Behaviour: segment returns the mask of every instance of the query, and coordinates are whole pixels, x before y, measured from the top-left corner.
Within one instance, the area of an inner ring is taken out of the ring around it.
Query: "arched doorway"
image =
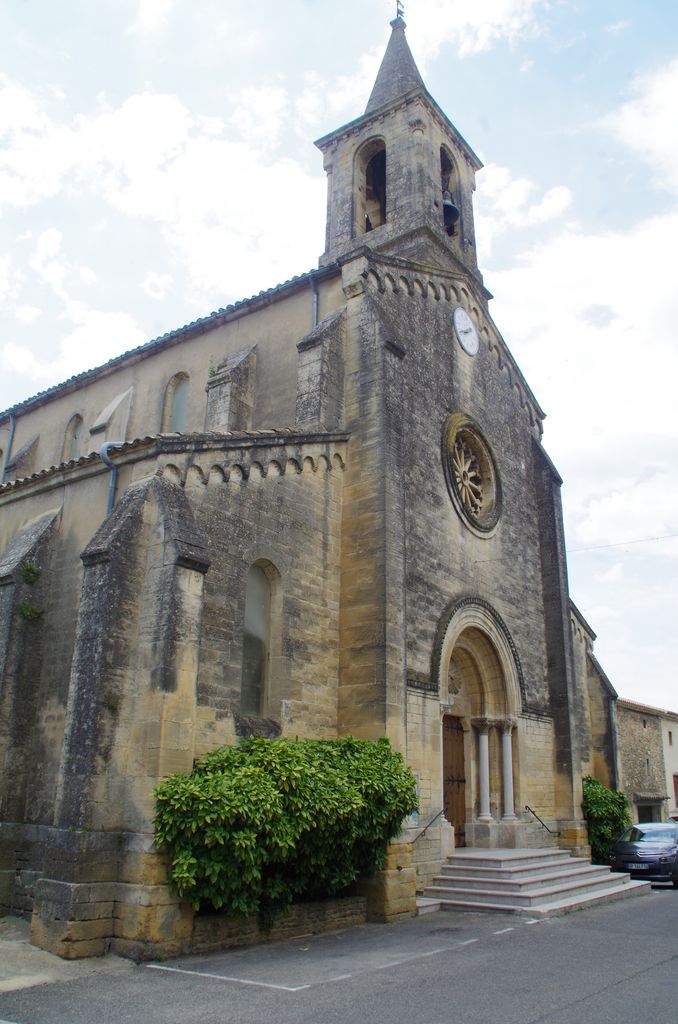
[[[437,651],[441,708],[441,783],[443,812],[455,831],[455,845],[514,845],[513,833],[516,825],[515,802],[518,756],[515,728],[521,706],[520,689],[520,668],[514,646],[502,621],[485,602],[467,601],[452,610],[439,634],[440,639]]]

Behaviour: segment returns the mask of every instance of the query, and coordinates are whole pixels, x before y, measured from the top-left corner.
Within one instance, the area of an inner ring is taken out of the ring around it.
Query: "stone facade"
[[[678,818],[678,715],[674,712],[662,711],[662,743],[666,776],[666,790],[669,800],[669,816]]]
[[[672,745],[668,745],[668,729],[664,726],[671,718],[670,714],[657,709],[625,700],[618,700],[617,707],[621,768],[621,788],[626,794],[630,804],[633,820],[637,822],[665,820],[675,806],[672,775],[669,783],[664,754],[664,735],[670,752]]]
[[[69,956],[137,948],[139,943],[187,943],[194,932],[193,914],[164,888],[164,857],[152,847],[152,787],[170,772],[188,770],[196,756],[244,735],[389,737],[418,776],[420,802],[383,874],[364,889],[370,912],[386,921],[412,912],[415,886],[425,884],[452,845],[533,846],[553,841],[536,820],[537,814],[567,848],[586,850],[580,783],[585,773],[617,781],[613,691],[592,654],[593,635],[569,601],[558,476],[541,443],[543,413],[488,312],[488,298],[475,257],[472,196],[479,160],[423,86],[398,17],[366,114],[318,142],[328,175],[327,242],[318,269],[182,328],[0,414],[0,446],[6,453],[0,497],[0,778],[0,893],[4,906],[33,915],[33,941]]]

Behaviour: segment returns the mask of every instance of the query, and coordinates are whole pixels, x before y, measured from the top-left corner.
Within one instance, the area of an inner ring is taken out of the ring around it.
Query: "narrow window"
[[[386,156],[385,149],[381,149],[370,159],[366,169],[366,209],[365,230],[369,231],[384,224],[386,220]]]
[[[386,179],[386,150],[382,140],[374,140],[363,147],[357,158],[356,170],[357,190],[356,233],[360,235],[368,232],[386,223],[387,210]]]
[[[249,570],[246,590],[243,647],[241,699],[241,712],[246,715],[262,716],[266,694],[270,648],[271,584],[268,576],[261,566],[253,565]]]
[[[459,199],[457,195],[458,189],[458,183],[453,160],[444,146],[440,148],[440,165],[443,221],[446,232],[450,236],[454,236],[456,232],[456,225],[460,218]]]
[[[643,728],[645,729],[647,726],[647,720],[645,719],[642,720]]]
[[[83,418],[78,414],[74,414],[71,418],[66,429],[62,453],[62,461],[73,461],[80,458],[83,427]]]
[[[162,430],[166,432],[185,433],[187,429],[188,409],[189,376],[181,371],[173,376],[167,386],[163,411]]]
[[[672,732],[670,729],[668,732],[668,742],[671,747],[673,744]]]

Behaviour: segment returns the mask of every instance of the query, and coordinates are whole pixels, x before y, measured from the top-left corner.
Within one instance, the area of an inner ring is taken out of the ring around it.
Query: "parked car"
[[[634,824],[624,832],[610,849],[611,871],[630,873],[631,877],[661,882],[672,882],[674,888],[678,888],[678,821]]]

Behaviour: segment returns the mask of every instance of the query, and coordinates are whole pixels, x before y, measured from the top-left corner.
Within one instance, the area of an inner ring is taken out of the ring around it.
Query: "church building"
[[[588,848],[581,808],[583,775],[616,786],[615,694],[592,655],[593,633],[569,600],[559,475],[542,444],[543,411],[489,314],[489,296],[477,265],[473,213],[474,178],[482,163],[423,84],[398,15],[365,113],[319,140],[328,186],[326,243],[318,268],[151,341],[0,413],[0,859],[0,905],[33,917],[33,941],[72,957],[128,948],[150,925],[171,928],[184,919],[164,885],[164,862],[152,844],[153,786],[169,773],[190,770],[195,757],[242,737],[389,737],[418,778],[420,809],[403,827],[423,887],[452,847],[534,847],[557,843],[581,854]]]

